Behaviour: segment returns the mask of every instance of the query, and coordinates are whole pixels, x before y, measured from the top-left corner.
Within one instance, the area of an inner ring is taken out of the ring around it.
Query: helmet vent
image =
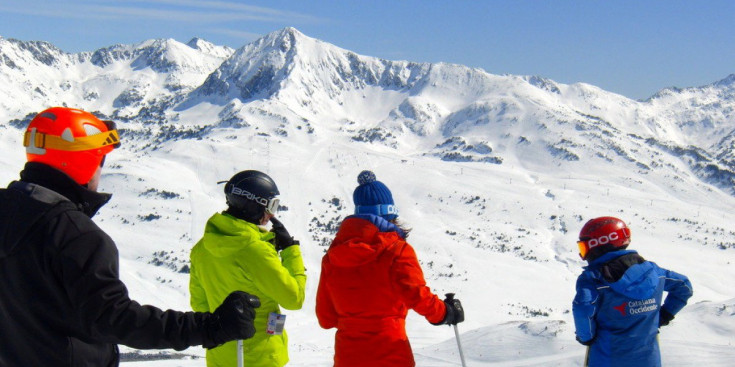
[[[55,114],[48,112],[44,112],[40,114],[39,117],[42,117],[50,119],[54,121],[55,121],[57,117]]]
[[[83,124],[83,127],[86,133],[86,136],[90,136],[102,133],[102,131],[98,128],[92,125],[88,124]]]
[[[70,128],[66,128],[61,135],[61,138],[66,141],[70,142],[74,142],[74,137],[72,132]]]

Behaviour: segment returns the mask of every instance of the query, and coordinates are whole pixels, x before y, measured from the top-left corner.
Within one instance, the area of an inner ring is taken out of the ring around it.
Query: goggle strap
[[[262,206],[266,208],[269,213],[274,214],[278,209],[279,204],[280,200],[274,197],[269,199],[262,197],[257,196],[249,191],[239,188],[233,185],[231,190],[231,194],[244,197],[249,200],[251,200]]]
[[[364,206],[366,205],[360,206],[361,205],[356,206],[355,211],[356,214],[372,214],[381,216],[384,215],[398,215],[398,209],[395,205],[391,204],[380,204],[376,205],[370,205]]]
[[[33,144],[35,148],[44,149],[51,149],[65,151],[80,151],[97,149],[112,145],[114,147],[119,146],[120,142],[117,130],[113,130],[85,137],[75,137],[73,143],[65,140],[58,136],[41,133],[35,131],[26,131],[24,137],[24,146],[28,148],[31,144],[31,139],[34,139]]]

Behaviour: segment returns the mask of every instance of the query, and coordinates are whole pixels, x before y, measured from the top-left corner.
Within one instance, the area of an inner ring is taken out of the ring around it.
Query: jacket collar
[[[90,190],[83,186],[78,184],[70,177],[64,173],[50,166],[41,163],[33,162],[28,162],[20,174],[21,181],[23,182],[37,185],[53,191],[67,199],[77,206],[77,208],[91,218],[97,213],[97,211],[111,199],[111,194],[95,192]]]
[[[378,228],[379,232],[396,232],[401,238],[405,239],[405,232],[393,223],[380,216],[372,214],[357,214],[346,217],[345,219],[354,218],[358,218],[366,220],[370,222]]]
[[[213,214],[208,221],[204,231],[220,234],[226,236],[259,236],[268,239],[274,237],[273,232],[269,232],[262,229],[262,227],[235,216],[226,211]]]
[[[216,257],[224,257],[231,256],[235,253],[243,250],[245,247],[250,246],[258,242],[270,242],[275,236],[273,232],[266,231],[259,226],[233,216],[225,212],[213,214],[207,222],[203,236],[197,246],[201,246]]]
[[[637,254],[637,251],[633,250],[617,250],[619,251],[614,251],[606,253],[597,258],[591,262],[590,262],[588,266],[584,267],[586,269],[594,269],[598,268],[604,264],[621,256],[634,253]]]

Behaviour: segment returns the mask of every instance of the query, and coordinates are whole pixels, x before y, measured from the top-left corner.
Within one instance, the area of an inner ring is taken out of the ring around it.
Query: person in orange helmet
[[[253,319],[260,300],[244,292],[232,292],[214,312],[194,312],[164,311],[151,305],[142,305],[130,299],[126,287],[119,278],[117,247],[110,237],[90,219],[112,196],[97,191],[105,156],[120,145],[118,133],[113,122],[103,121],[83,110],[63,107],[53,107],[43,111],[32,119],[25,133],[24,140],[28,160],[19,178],[0,191],[0,324],[0,366],[119,366],[118,343],[140,349],[156,349],[171,348],[180,350],[197,345],[212,348],[232,340],[250,338],[254,333]]]
[[[359,186],[354,191],[355,214],[344,219],[323,260],[316,301],[316,312],[320,326],[327,329],[336,327],[334,367],[414,366],[415,362],[405,328],[405,320],[408,310],[412,309],[435,325],[451,325],[464,321],[464,312],[460,301],[449,296],[443,301],[428,288],[414,249],[406,241],[408,233],[397,221],[398,214],[390,190],[370,171],[362,171],[358,177]]]

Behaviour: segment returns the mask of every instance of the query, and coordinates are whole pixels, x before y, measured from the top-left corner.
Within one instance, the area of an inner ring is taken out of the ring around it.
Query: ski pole
[[[453,325],[455,335],[457,342],[460,356],[462,365],[464,367],[466,367],[466,364],[460,340],[457,324]]]
[[[243,352],[244,354],[243,345],[243,340],[238,338],[237,343],[237,367],[244,367],[244,363]]]
[[[459,351],[462,367],[466,367],[466,364],[464,356],[463,349],[461,344],[460,337],[457,324],[455,323],[456,324],[452,324],[454,331]],[[445,302],[447,302],[452,303],[454,299],[454,293],[446,293],[445,296],[446,297]]]
[[[237,344],[236,348],[237,354],[237,367],[244,367],[244,348],[242,339],[237,339]],[[253,295],[247,295],[249,296],[247,300],[248,303],[251,307],[256,308],[260,307],[261,303],[258,297]],[[244,312],[244,307],[238,307],[238,312]]]

